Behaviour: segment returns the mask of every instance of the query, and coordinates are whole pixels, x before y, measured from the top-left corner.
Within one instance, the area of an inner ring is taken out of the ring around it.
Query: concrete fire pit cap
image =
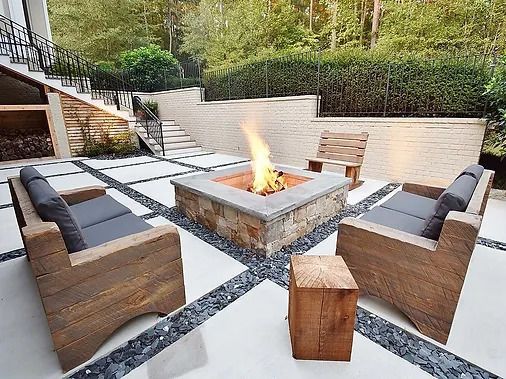
[[[306,182],[271,195],[265,197],[221,183],[214,181],[215,179],[251,170],[249,165],[242,165],[227,169],[178,178],[174,178],[170,181],[175,187],[179,187],[197,195],[234,208],[263,221],[268,222],[288,212],[336,190],[347,186],[351,183],[351,179],[332,174],[318,173],[281,165],[275,165],[275,169],[291,174],[312,179]]]

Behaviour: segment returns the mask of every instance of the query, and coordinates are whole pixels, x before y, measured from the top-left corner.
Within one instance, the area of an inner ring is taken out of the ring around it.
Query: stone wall
[[[249,157],[247,142],[240,128],[241,123],[246,123],[258,129],[269,145],[275,162],[302,167],[306,165],[305,158],[316,154],[320,133],[324,130],[347,132],[369,132],[369,140],[362,169],[362,177],[406,182],[411,181],[439,184],[445,184],[452,180],[467,164],[478,163],[485,126],[484,121],[478,119],[458,118],[355,118],[351,117],[316,118],[316,96],[304,96],[263,99],[201,102],[198,87],[140,95],[145,99],[149,98],[158,102],[160,118],[164,120],[175,120],[206,150]],[[343,169],[324,166],[324,170],[341,170]]]
[[[262,255],[268,256],[314,230],[317,226],[327,221],[336,215],[345,207],[348,193],[348,186],[344,186],[299,207],[285,213],[270,221],[264,221],[240,210],[220,203],[176,185],[175,192],[176,206],[181,213],[210,229],[215,231],[221,236],[231,240],[240,246],[253,250]]]
[[[40,92],[38,88],[15,78],[2,73],[0,73],[0,104],[7,104],[11,105],[24,104],[42,104],[43,100]]]

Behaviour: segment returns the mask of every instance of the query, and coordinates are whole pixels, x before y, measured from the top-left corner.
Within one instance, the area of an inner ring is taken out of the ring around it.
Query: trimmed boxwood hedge
[[[482,116],[485,110],[486,99],[484,95],[484,87],[491,77],[490,63],[487,57],[477,57],[473,56],[430,59],[413,58],[393,58],[360,52],[331,54],[310,52],[219,70],[209,71],[204,74],[203,81],[207,101],[230,99],[237,99],[315,94],[319,91],[321,97],[320,116],[432,116],[471,117]]]

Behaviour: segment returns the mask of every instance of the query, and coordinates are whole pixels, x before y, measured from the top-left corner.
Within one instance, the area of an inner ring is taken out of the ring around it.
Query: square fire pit
[[[260,195],[246,191],[252,180],[253,174],[249,166],[240,166],[218,171],[172,179],[171,183],[175,186],[175,199],[178,210],[199,223],[241,246],[254,250],[263,255],[269,255],[310,232],[317,226],[329,220],[345,207],[350,179],[333,175],[318,173],[277,165],[276,169],[283,172],[289,188],[267,196]]]

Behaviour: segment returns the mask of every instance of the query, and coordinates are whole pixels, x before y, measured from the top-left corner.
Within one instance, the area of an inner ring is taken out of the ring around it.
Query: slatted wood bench
[[[316,158],[305,158],[308,162],[308,170],[316,172],[321,172],[324,164],[338,165],[346,167],[345,175],[353,180],[349,189],[353,189],[363,184],[359,180],[360,171],[364,156],[368,138],[368,133],[364,132],[360,133],[340,133],[327,131],[323,131],[321,135],[317,154]]]

